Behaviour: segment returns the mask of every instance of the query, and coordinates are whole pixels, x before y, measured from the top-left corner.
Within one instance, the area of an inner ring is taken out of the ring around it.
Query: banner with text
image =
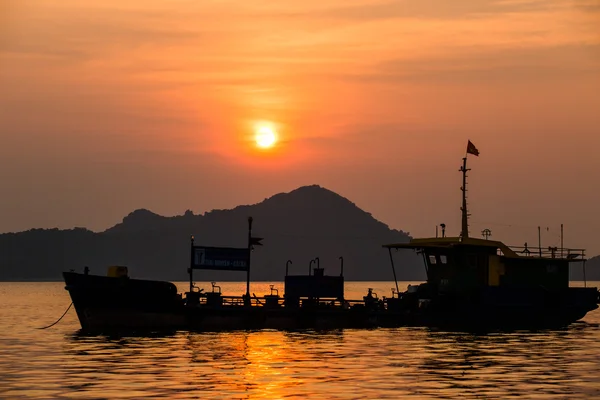
[[[208,247],[194,246],[192,265],[193,269],[221,270],[240,271],[248,271],[249,249],[247,248],[236,248],[214,247]]]

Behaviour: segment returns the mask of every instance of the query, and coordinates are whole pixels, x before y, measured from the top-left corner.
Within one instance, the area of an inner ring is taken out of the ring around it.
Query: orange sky
[[[597,0],[444,0],[220,1],[9,0],[0,6],[0,183],[0,232],[46,227],[106,229],[135,208],[146,208],[163,215],[181,214],[187,209],[199,212],[260,201],[273,194],[316,183],[342,194],[390,226],[421,236],[435,233],[435,224],[445,222],[453,235],[460,231],[460,164],[468,137],[478,146],[482,156],[471,160],[470,200],[473,233],[491,227],[494,237],[512,244],[536,241],[538,224],[551,229],[542,236],[547,244],[557,244],[560,223],[565,223],[566,245],[585,247],[600,255],[600,243],[595,232],[600,224],[598,179],[600,166],[600,6]],[[281,140],[274,152],[257,151],[250,142],[255,124],[264,120],[277,126]]]

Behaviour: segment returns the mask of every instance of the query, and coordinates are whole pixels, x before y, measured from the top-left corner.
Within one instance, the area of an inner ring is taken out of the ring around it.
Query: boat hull
[[[175,331],[179,330],[210,331],[261,329],[295,330],[300,329],[329,329],[421,326],[457,330],[488,330],[557,328],[566,326],[582,318],[590,311],[597,308],[597,289],[571,288],[560,293],[534,293],[530,291],[521,293],[501,291],[482,293],[468,297],[440,297],[429,299],[418,293],[406,293],[399,299],[388,299],[386,308],[361,303],[349,308],[325,305],[290,307],[280,307],[232,305],[187,305],[171,283],[166,282],[104,277],[69,272],[64,274],[67,289],[72,299],[83,331],[92,333],[142,331]]]
[[[589,312],[598,308],[598,290],[594,288],[569,288],[553,291],[542,289],[510,289],[487,288],[470,294],[438,296],[431,299],[417,294],[407,294],[404,300],[409,304],[406,308],[410,310],[406,314],[406,324],[414,326],[428,326],[448,329],[487,330],[542,329],[564,327],[583,318]]]
[[[136,331],[168,331],[179,330],[214,331],[244,329],[324,329],[390,327],[402,325],[402,313],[364,307],[346,308],[326,305],[314,306],[287,307],[283,306],[276,307],[233,305],[199,305],[193,306],[187,305],[168,282],[144,281],[127,278],[111,278],[70,272],[63,275],[83,331],[89,332]]]

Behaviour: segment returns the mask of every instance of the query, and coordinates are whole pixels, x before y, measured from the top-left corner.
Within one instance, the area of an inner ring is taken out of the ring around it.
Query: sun
[[[277,141],[277,133],[271,127],[265,126],[257,128],[255,136],[256,145],[261,148],[265,149],[273,147]]]

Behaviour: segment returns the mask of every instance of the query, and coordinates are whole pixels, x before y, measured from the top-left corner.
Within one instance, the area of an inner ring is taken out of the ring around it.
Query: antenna
[[[541,239],[541,228],[542,227],[538,226],[538,240],[539,256],[542,257]]]
[[[482,235],[483,236],[485,240],[489,240],[488,239],[491,235],[492,237],[492,233],[490,229],[487,228],[481,231]]]
[[[459,171],[463,173],[463,183],[461,188],[462,192],[462,205],[461,209],[462,213],[462,223],[461,238],[468,238],[468,217],[466,191],[467,193],[467,173],[470,169],[467,168],[467,157],[469,153],[475,156],[479,156],[479,151],[469,139],[467,146],[465,157],[463,159],[463,164]]]
[[[468,217],[469,215],[467,209],[467,198],[466,194],[467,190],[466,185],[467,187],[467,173],[470,169],[467,168],[467,158],[466,155],[463,159],[463,164],[459,170],[463,175],[463,181],[461,189],[462,193],[462,205],[461,209],[462,213],[462,223],[461,236],[463,239],[468,237]]]
[[[560,235],[561,243],[560,257],[563,258],[564,241],[564,237],[563,224],[561,224],[561,231]]]

